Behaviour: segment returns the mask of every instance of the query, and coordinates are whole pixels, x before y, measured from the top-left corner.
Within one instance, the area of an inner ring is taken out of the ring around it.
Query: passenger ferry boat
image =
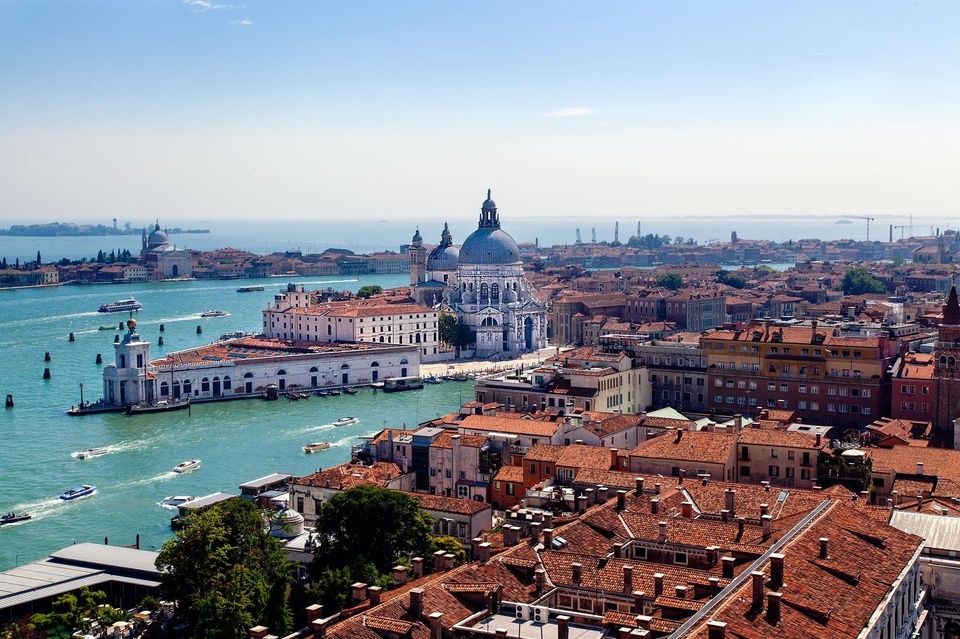
[[[228,312],[220,310],[215,310],[211,309],[203,312],[199,315],[202,317],[207,318],[222,317],[230,315]]]
[[[314,442],[306,445],[302,447],[303,452],[308,453],[318,452],[330,448],[331,444],[328,442]]]
[[[200,468],[201,463],[201,459],[192,459],[182,462],[174,467],[173,471],[177,473],[182,473],[191,471]]]
[[[142,308],[142,304],[132,298],[116,301],[115,302],[102,304],[98,310],[101,313],[113,313],[120,312],[137,311]]]
[[[235,290],[240,293],[246,292],[251,292],[264,291],[264,286],[245,286]]]
[[[73,500],[93,494],[96,490],[96,486],[86,485],[82,485],[70,489],[58,496],[61,500]]]
[[[420,376],[409,376],[407,377],[393,377],[384,379],[383,392],[397,392],[401,391],[423,389],[423,382]]]

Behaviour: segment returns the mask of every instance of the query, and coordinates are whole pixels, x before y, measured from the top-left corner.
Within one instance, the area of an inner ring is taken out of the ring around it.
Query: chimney
[[[654,593],[655,597],[660,597],[663,593],[664,581],[665,575],[662,573],[655,573],[654,575],[655,589]]]
[[[770,567],[771,572],[770,579],[772,588],[777,589],[783,584],[785,555],[778,553],[770,554]]]
[[[579,587],[581,583],[582,575],[582,564],[575,562],[571,564],[572,576],[572,581],[575,586]]]
[[[578,513],[582,514],[585,512],[587,505],[587,499],[586,495],[581,494],[576,497],[576,508]]]
[[[542,520],[544,529],[552,528],[552,520],[553,514],[548,512],[543,514],[543,518]]]
[[[816,437],[816,441],[815,446],[818,450],[822,445],[822,434],[817,432]]]
[[[655,497],[650,500],[650,510],[651,514],[659,514],[659,507],[660,499],[657,497]]]
[[[538,567],[535,571],[535,576],[536,590],[538,594],[544,592],[545,580],[545,571],[542,567]]]
[[[633,571],[634,569],[632,565],[624,565],[622,569],[623,571],[623,591],[626,595],[630,593],[634,590],[632,589],[633,583]]]
[[[640,477],[635,477],[635,493],[638,497],[643,493],[644,487],[644,478]]]
[[[722,577],[726,579],[732,579],[734,576],[734,570],[736,562],[735,558],[730,556],[725,556],[721,558],[722,573]]]
[[[654,485],[655,492],[658,496],[661,492],[661,483],[657,482]]]
[[[530,523],[530,534],[532,545],[537,546],[540,542],[540,532],[541,524],[537,522]]]
[[[617,510],[621,511],[625,510],[626,505],[625,504],[625,500],[627,491],[623,490],[617,490]]]
[[[556,617],[557,629],[557,639],[569,639],[569,627],[570,617],[566,615],[559,615]]]
[[[414,588],[409,591],[410,599],[410,603],[409,610],[414,619],[419,620],[423,613],[424,595],[424,588]]]
[[[651,626],[653,618],[650,616],[641,614],[636,616],[635,619],[638,625],[638,628],[644,630],[649,630]]]
[[[664,521],[658,522],[659,530],[658,543],[662,544],[666,542],[667,538],[667,528],[668,524]]]
[[[760,511],[761,517],[768,514],[769,506],[769,505],[765,503],[761,503],[760,506]]]
[[[305,608],[306,617],[308,624],[313,621],[322,617],[323,606],[319,604],[314,604],[309,606]]]
[[[319,618],[310,622],[309,626],[312,632],[313,639],[325,639],[326,637],[327,627],[329,622]]]
[[[367,594],[369,598],[371,606],[375,606],[380,604],[382,588],[378,586],[372,586],[367,588]]]
[[[687,594],[687,586],[681,585],[677,585],[675,588],[675,594],[676,598],[681,599],[685,599]]]
[[[353,602],[358,603],[364,601],[367,597],[366,590],[367,592],[367,584],[365,583],[357,582],[351,585],[351,591]]]
[[[438,612],[434,612],[429,615],[430,633],[430,639],[442,639],[442,628],[441,619],[444,613]]]
[[[249,639],[262,639],[267,636],[268,632],[268,628],[260,625],[249,628]]]
[[[616,448],[611,448],[610,451],[611,455],[610,464],[610,470],[618,470],[618,456],[619,450]]]
[[[770,592],[767,596],[767,614],[768,620],[772,623],[774,623],[780,619],[781,605],[781,600],[782,594],[778,592]]]
[[[413,571],[413,578],[415,579],[419,578],[423,576],[423,565],[424,559],[421,557],[415,557],[412,559]]]
[[[596,504],[598,496],[596,490],[592,488],[585,489],[585,493],[587,500],[586,502],[588,506],[591,505]]]
[[[894,505],[899,506],[899,491],[894,489],[891,493],[891,498],[893,499]]]
[[[757,611],[763,610],[764,605],[764,580],[765,576],[763,572],[759,571],[751,571],[752,587],[752,608]]]
[[[730,511],[726,509],[722,509],[720,512],[722,522],[728,522],[731,520]]]
[[[484,540],[480,537],[476,537],[471,540],[471,557],[475,560],[479,555],[479,546]]]
[[[688,519],[693,517],[693,503],[689,501],[685,501],[681,503],[681,516]]]
[[[820,547],[819,558],[822,559],[829,559],[828,548],[829,539],[825,537],[821,537],[819,540]]]
[[[643,591],[633,591],[634,605],[634,612],[639,615],[643,613],[644,608],[645,592]]]
[[[727,624],[724,622],[714,621],[712,620],[707,623],[708,639],[725,639],[725,629]]]
[[[737,519],[738,528],[737,541],[739,541],[743,537],[745,530],[745,520],[741,518]]]
[[[434,573],[438,573],[446,571],[446,561],[445,559],[446,551],[439,550],[433,553],[434,559]]]
[[[735,497],[736,491],[730,488],[727,488],[724,493],[725,499],[725,508],[730,511],[731,514],[735,516],[736,515],[735,502]]]
[[[444,556],[444,566],[446,572],[454,568],[455,560],[455,556],[451,553],[445,553]]]
[[[399,586],[405,584],[407,580],[407,567],[402,565],[398,565],[393,568],[394,585]]]
[[[762,522],[762,526],[763,536],[764,539],[768,538],[772,533],[772,515],[763,515],[761,518]]]
[[[491,553],[491,546],[493,545],[488,542],[485,542],[479,545],[479,559],[482,563],[486,563],[490,561]]]
[[[516,546],[519,541],[520,527],[508,525],[504,527],[503,531],[504,541],[504,546],[509,547]]]
[[[495,631],[495,637],[502,638],[506,638],[507,636],[508,630],[504,628],[496,628]]]
[[[716,577],[709,577],[707,581],[710,585],[710,596],[714,597],[720,592],[720,588],[719,583],[720,579]]]
[[[917,462],[916,465],[916,474],[919,475],[923,475],[924,473],[924,462]]]
[[[618,639],[630,639],[630,635],[633,630],[629,627],[620,627],[618,630],[618,636],[617,634]]]

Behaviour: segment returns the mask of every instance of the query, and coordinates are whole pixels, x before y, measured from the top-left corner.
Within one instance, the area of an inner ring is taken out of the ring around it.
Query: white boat
[[[359,418],[355,417],[344,417],[339,419],[334,422],[334,426],[338,426],[336,427],[351,425],[359,422]]]
[[[315,442],[306,445],[302,447],[303,452],[308,453],[318,452],[330,448],[331,444],[328,442]]]
[[[439,377],[433,374],[423,377],[423,382],[430,384],[440,384],[443,380]]]
[[[171,508],[176,508],[185,503],[196,499],[192,496],[169,496],[160,501],[160,506]]]
[[[105,447],[100,447],[96,448],[90,448],[79,451],[71,455],[79,459],[88,459],[104,455],[108,453],[109,449]]]
[[[98,310],[101,313],[109,313],[133,311],[137,311],[142,308],[142,304],[132,298],[129,299],[121,300],[114,301],[116,302],[102,304]]]
[[[220,310],[215,310],[211,309],[203,312],[199,315],[205,318],[222,317],[230,315],[228,312]]]
[[[70,489],[58,496],[61,500],[71,500],[90,495],[94,493],[96,489],[96,486],[86,485],[82,485]]]
[[[195,470],[199,468],[201,464],[201,459],[191,459],[180,463],[176,465],[173,469],[174,472],[181,473],[187,472]]]

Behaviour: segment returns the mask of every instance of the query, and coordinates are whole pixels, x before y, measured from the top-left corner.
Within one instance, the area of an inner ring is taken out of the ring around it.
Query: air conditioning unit
[[[543,606],[530,606],[530,619],[536,622],[542,623],[546,623],[549,617],[549,613],[547,608]]]
[[[515,618],[517,619],[528,620],[530,613],[530,606],[522,604],[518,604],[515,609]]]

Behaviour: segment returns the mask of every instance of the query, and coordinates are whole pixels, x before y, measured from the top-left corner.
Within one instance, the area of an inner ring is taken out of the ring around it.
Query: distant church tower
[[[423,240],[418,228],[414,235],[409,249],[410,261],[410,282],[411,286],[416,286],[425,282],[426,266],[426,258],[427,252],[423,245]]]
[[[935,361],[934,384],[936,395],[936,409],[934,415],[934,426],[947,442],[953,443],[952,421],[960,416],[960,305],[957,294],[956,287],[952,286],[947,302],[943,309],[943,315],[938,334],[938,339],[934,353]]]

